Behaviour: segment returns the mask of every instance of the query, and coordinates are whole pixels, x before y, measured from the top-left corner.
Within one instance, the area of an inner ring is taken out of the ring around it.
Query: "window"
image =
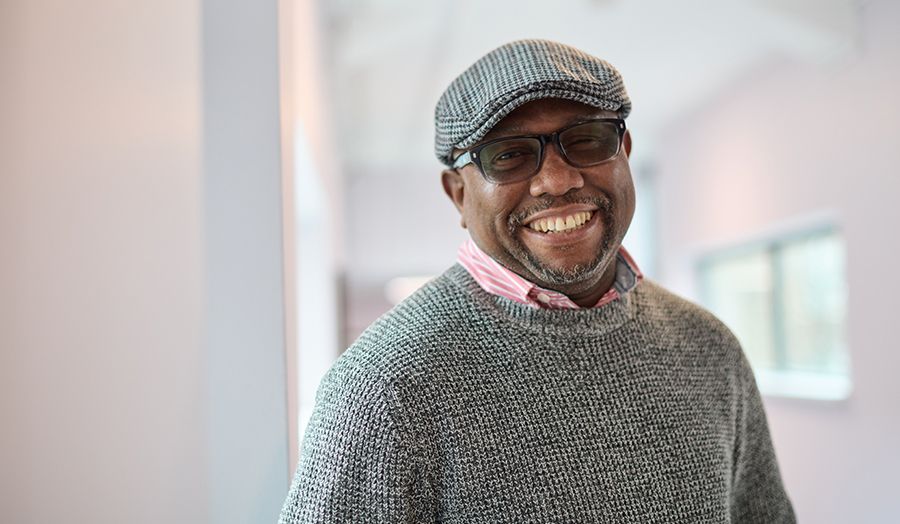
[[[737,335],[754,370],[762,394],[835,400],[848,397],[851,389],[849,358],[845,340],[847,301],[844,242],[837,228],[828,226],[712,253],[702,258],[698,266],[702,301]]]

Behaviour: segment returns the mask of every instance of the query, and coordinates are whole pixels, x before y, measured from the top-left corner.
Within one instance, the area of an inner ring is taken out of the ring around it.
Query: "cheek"
[[[481,240],[492,244],[497,243],[497,236],[505,234],[507,217],[510,211],[505,206],[504,194],[495,187],[482,188],[478,191],[469,192],[469,200],[466,206],[465,219],[471,234],[480,236]]]
[[[634,214],[635,208],[635,189],[630,174],[626,174],[621,181],[618,190],[621,204],[618,209],[619,219],[622,223],[620,225],[624,232],[629,226]]]
[[[632,211],[633,211],[635,204],[635,188],[632,180],[630,176],[622,181],[622,185],[620,190],[623,195],[625,205],[624,207]]]
[[[496,211],[492,206],[490,200],[478,199],[473,199],[472,205],[467,208],[466,219],[470,230],[474,230],[480,233],[488,233],[493,229],[496,216]]]

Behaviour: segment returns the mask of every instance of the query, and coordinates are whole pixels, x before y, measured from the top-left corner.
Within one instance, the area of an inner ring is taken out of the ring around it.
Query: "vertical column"
[[[208,355],[209,439],[211,510],[213,523],[275,523],[286,492],[289,473],[285,341],[281,155],[280,148],[278,34],[278,0],[207,0],[203,2],[203,188],[205,209],[206,327]]]

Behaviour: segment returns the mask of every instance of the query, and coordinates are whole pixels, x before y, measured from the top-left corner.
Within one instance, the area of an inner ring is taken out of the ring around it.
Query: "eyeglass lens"
[[[485,146],[479,154],[482,169],[487,178],[503,183],[528,178],[538,172],[541,153],[541,141],[537,138],[521,137],[499,140]],[[571,165],[578,167],[584,167],[612,159],[619,151],[619,129],[615,122],[590,122],[568,128],[558,135],[558,139],[562,154]]]

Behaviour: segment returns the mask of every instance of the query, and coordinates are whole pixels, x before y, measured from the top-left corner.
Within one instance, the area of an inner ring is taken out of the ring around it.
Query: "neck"
[[[598,281],[592,285],[585,287],[580,286],[574,289],[567,286],[563,286],[558,289],[550,288],[564,294],[574,303],[580,307],[585,308],[593,307],[607,293],[614,283],[616,267],[615,258],[609,263]]]

